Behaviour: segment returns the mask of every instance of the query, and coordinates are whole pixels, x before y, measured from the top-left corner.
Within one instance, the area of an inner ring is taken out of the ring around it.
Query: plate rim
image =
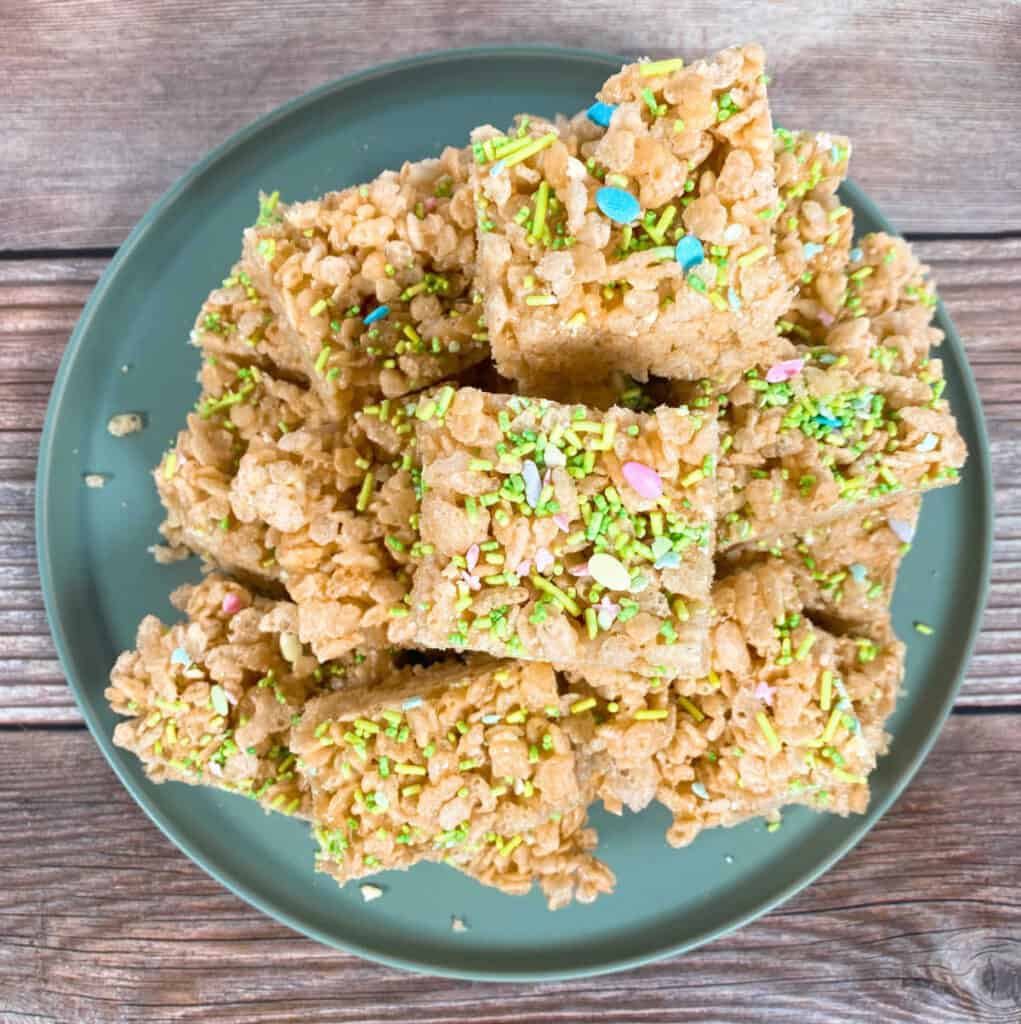
[[[545,57],[616,64],[624,57],[591,49],[534,44],[478,46],[435,50],[371,66],[318,86],[259,116],[224,139],[180,176],[146,212],[121,244],[90,295],[68,341],[51,389],[39,445],[34,516],[38,567],[46,616],[65,681],[95,742],[122,785],[164,836],[199,868],[245,902],[277,922],[321,944],[382,964],[421,974],[486,982],[547,981],[589,977],[630,969],[703,947],[763,916],[817,880],[860,843],[909,786],[943,730],[963,684],[984,617],[990,587],[995,510],[990,451],[984,411],[971,366],[959,334],[940,299],[938,310],[952,332],[947,340],[960,356],[961,381],[968,406],[973,410],[978,449],[968,453],[982,493],[982,554],[977,570],[975,610],[964,638],[955,677],[917,751],[885,796],[869,805],[850,835],[806,874],[749,910],[691,939],[673,943],[668,937],[656,950],[546,969],[464,969],[424,957],[412,960],[350,938],[342,941],[265,900],[253,887],[210,864],[202,850],[177,830],[158,805],[128,777],[106,731],[86,703],[83,686],[74,670],[73,646],[66,636],[46,541],[54,519],[49,497],[56,426],[83,343],[99,308],[121,270],[161,216],[197,179],[257,134],[308,105],[377,78],[443,63],[486,58],[532,59]],[[842,187],[887,232],[900,235],[876,203],[849,178]]]

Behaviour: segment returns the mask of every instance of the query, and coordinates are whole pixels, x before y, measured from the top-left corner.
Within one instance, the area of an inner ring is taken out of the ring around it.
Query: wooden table
[[[951,2],[826,4],[523,0],[511,4],[413,0],[327,6],[301,1],[167,4],[149,0],[0,0],[0,879],[0,1021],[415,1022],[770,1021],[1020,1021],[1021,993],[1021,440],[1021,154],[1017,99],[1021,81],[1021,5],[993,0],[971,8]],[[900,802],[846,860],[780,910],[702,951],[618,976],[559,984],[486,986],[402,975],[299,939],[223,890],[170,845],[120,788],[82,724],[55,658],[42,608],[33,545],[32,506],[37,443],[53,373],[85,298],[133,223],[169,184],[207,149],[256,116],[314,85],[377,62],[441,46],[537,40],[638,54],[699,53],[753,36],[769,47],[779,122],[846,132],[854,139],[853,175],[916,242],[963,334],[985,403],[996,477],[997,537],[992,593],[982,635],[961,698],[932,756]]]

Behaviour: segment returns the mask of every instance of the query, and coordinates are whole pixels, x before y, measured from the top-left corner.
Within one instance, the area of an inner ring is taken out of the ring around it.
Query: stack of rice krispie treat
[[[587,112],[550,121],[521,114],[508,131],[479,127],[466,146],[305,203],[264,196],[239,262],[203,305],[190,338],[204,356],[197,407],[155,472],[170,555],[194,550],[214,573],[174,597],[186,620],[169,628],[150,617],[114,670],[108,699],[121,716],[115,741],[140,756],[150,777],[220,786],[312,823],[315,865],[342,883],[425,861],[442,863],[511,894],[539,885],[552,908],[612,891],[613,872],[596,858],[588,807],[634,813],[659,800],[673,815],[667,841],[684,846],[703,829],[766,816],[773,830],[790,803],[839,814],[863,812],[903,673],[903,648],[890,627],[890,599],[927,490],[955,483],[967,454],[945,396],[932,286],[905,242],[880,233],[855,239],[853,212],[839,198],[852,144],[834,134],[772,127],[762,49],[750,44],[698,61],[638,61],[608,79]]]

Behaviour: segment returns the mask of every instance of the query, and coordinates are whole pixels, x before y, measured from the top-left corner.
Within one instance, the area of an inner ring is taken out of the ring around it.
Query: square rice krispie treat
[[[448,148],[440,158],[405,164],[399,172],[385,171],[371,183],[328,194],[318,200],[271,207],[245,235],[244,253],[256,287],[267,297],[313,385],[334,415],[343,416],[352,405],[381,396],[393,397],[424,387],[488,356],[487,336],[473,287],[475,218],[464,153]]]
[[[394,659],[382,650],[371,650],[321,665],[309,655],[296,636],[297,610],[292,604],[259,598],[238,583],[213,574],[194,587],[181,587],[172,598],[187,620],[168,627],[150,615],[139,626],[136,649],[122,654],[114,667],[106,696],[115,712],[130,718],[116,727],[114,742],[141,758],[148,776],[157,782],[173,780],[214,786],[257,799],[269,809],[308,816],[311,806],[308,791],[288,744],[290,731],[310,696],[343,685],[369,684],[394,669]]]
[[[800,598],[807,610],[850,626],[872,623],[891,603],[899,565],[911,546],[921,506],[920,495],[906,495],[879,509],[849,513],[825,525],[808,531],[736,546],[722,553],[717,560],[717,575],[729,575],[763,563],[779,562],[793,571]]]
[[[211,292],[201,307],[190,336],[190,342],[208,357],[226,357],[248,365],[254,365],[279,377],[308,385],[305,363],[281,326],[268,300],[256,289],[246,263],[242,261],[234,266],[219,288]]]
[[[510,136],[485,126],[474,133],[472,179],[478,211],[479,270],[494,359],[502,373],[539,389],[547,376],[601,375],[615,368],[643,381],[651,374],[689,380],[708,375],[730,380],[756,362],[773,359],[779,347],[775,324],[791,303],[794,282],[776,253],[775,224],[780,208],[775,175],[772,130],[760,47],[732,48],[686,67],[680,59],[628,65],[606,82],[590,115],[605,131],[577,119],[558,131],[548,124],[523,120]]]
[[[305,388],[261,370],[254,362],[240,362],[229,355],[208,356],[200,372],[202,393],[184,429],[154,471],[155,483],[168,516],[159,529],[170,545],[191,549],[212,565],[241,578],[263,586],[280,583],[280,568],[274,554],[275,543],[264,523],[240,522],[231,505],[231,487],[241,461],[253,443],[271,443],[298,428],[321,423],[321,402]]]
[[[704,671],[709,589],[711,583],[717,441],[713,416],[665,406],[645,415],[617,407],[604,412],[518,396],[499,396],[463,387],[449,390],[443,400],[420,403],[415,414],[417,455],[422,467],[419,558],[412,563],[412,589],[405,609],[390,628],[392,641],[549,661],[561,666],[590,664],[625,669],[653,678]]]
[[[903,645],[894,637],[885,612],[853,634],[834,634],[819,627],[803,613],[793,574],[783,566],[770,565],[739,573],[719,583],[713,591],[717,617],[712,633],[712,671],[706,679],[674,682],[677,725],[672,741],[654,755],[662,780],[658,797],[675,816],[667,837],[672,846],[685,846],[703,829],[768,815],[777,827],[780,807],[795,803],[842,815],[864,812],[869,798],[868,777],[889,742],[883,726],[894,706],[903,674]]]
[[[826,345],[799,348],[795,358],[746,372],[741,382],[718,396],[721,435],[719,547],[813,529],[845,514],[888,503],[898,496],[956,483],[967,451],[943,392],[945,384],[940,361],[926,357],[914,360],[917,370],[905,372],[904,360],[888,351],[871,332],[867,317],[836,324],[826,336]],[[714,401],[711,388],[702,387],[703,395],[692,404]]]
[[[407,670],[376,686],[347,690],[310,702],[292,739],[311,787],[321,849],[320,866],[342,883],[385,869],[403,869],[423,860],[442,861],[501,887],[529,884],[536,869],[528,864],[537,855],[549,856],[566,838],[554,825],[586,805],[591,795],[594,765],[578,757],[559,720],[567,710],[558,692],[556,676],[548,664],[482,661]],[[584,867],[579,883],[584,891],[608,891],[613,875],[586,854],[591,838],[583,832],[576,836],[574,874]],[[581,818],[570,818],[574,831],[580,830]]]

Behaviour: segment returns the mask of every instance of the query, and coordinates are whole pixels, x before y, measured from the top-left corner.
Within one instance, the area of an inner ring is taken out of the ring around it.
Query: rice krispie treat
[[[800,597],[806,609],[847,625],[866,625],[876,620],[890,604],[900,563],[911,546],[921,505],[921,496],[908,494],[879,509],[849,513],[825,525],[798,535],[793,534],[734,547],[727,550],[717,559],[717,574],[729,574],[775,559],[793,570]]]
[[[868,776],[889,742],[882,726],[894,706],[903,671],[903,645],[894,637],[885,611],[857,634],[835,635],[819,627],[803,614],[793,573],[784,566],[767,564],[719,582],[714,592],[717,620],[712,632],[712,671],[706,679],[674,682],[678,726],[670,743],[654,755],[663,780],[657,796],[675,815],[667,837],[672,846],[686,845],[705,827],[734,824],[765,814],[777,822],[781,806],[797,803],[841,815],[864,812],[869,799]]]
[[[308,816],[312,804],[288,742],[289,734],[310,696],[340,685],[367,685],[394,668],[393,657],[379,649],[353,654],[342,660],[321,664],[308,654],[296,636],[297,610],[292,604],[259,598],[238,583],[213,574],[194,587],[182,587],[172,596],[175,604],[187,617],[185,621],[166,627],[154,616],[147,616],[139,626],[136,649],[122,654],[114,667],[106,696],[115,712],[130,718],[115,727],[114,742],[141,758],[148,776],[157,782],[171,780],[210,785],[257,799],[269,809]]]
[[[306,368],[294,346],[281,328],[268,300],[257,291],[246,263],[242,261],[234,266],[219,288],[213,290],[202,305],[190,337],[191,343],[206,355],[230,357],[245,364],[253,364],[278,376],[307,384]]]
[[[558,132],[552,125],[524,120],[509,137],[488,126],[474,131],[472,180],[478,209],[479,269],[494,360],[503,374],[540,388],[546,376],[593,375],[617,368],[643,381],[651,374],[688,379],[709,375],[729,380],[754,363],[772,359],[779,349],[774,325],[791,303],[793,280],[776,254],[774,228],[780,207],[775,176],[772,133],[761,47],[731,48],[685,68],[680,59],[628,65],[606,82],[590,115],[606,128],[604,132],[575,120]]]
[[[480,662],[407,670],[379,685],[344,691],[311,701],[294,733],[293,744],[312,789],[321,852],[319,864],[341,883],[385,869],[404,869],[422,860],[443,861],[499,887],[526,886],[537,869],[529,863],[537,857],[571,857],[571,874],[583,873],[589,880],[581,890],[606,891],[613,877],[586,854],[592,838],[580,828],[582,816],[570,818],[575,842],[562,849],[569,837],[554,826],[566,815],[584,808],[591,794],[593,766],[577,756],[559,721],[569,710],[561,700],[552,668],[535,662]],[[563,889],[564,865],[547,864],[543,873],[559,878],[557,889]]]
[[[159,530],[171,545],[185,546],[216,567],[261,586],[279,584],[280,568],[274,554],[275,541],[264,522],[240,522],[231,505],[231,488],[241,460],[253,442],[271,443],[301,426],[321,423],[321,407],[317,398],[301,386],[272,375],[256,365],[222,355],[206,358],[199,375],[203,391],[184,429],[153,472],[158,492],[168,515]]]
[[[956,482],[967,451],[943,394],[944,383],[940,360],[922,359],[917,373],[896,372],[863,321],[836,326],[827,337],[830,347],[800,348],[795,358],[746,372],[741,382],[716,398],[720,408],[721,458],[718,475],[720,490],[718,546],[723,549],[731,545],[819,527],[842,515],[888,503],[899,494],[917,493]],[[703,384],[693,405],[713,404],[712,388]]]
[[[778,255],[788,275],[802,286],[812,284],[822,293],[832,291],[832,281],[843,285],[843,276],[852,244],[854,223],[852,210],[840,202],[837,189],[846,177],[851,148],[849,139],[824,132],[790,131],[777,127],[774,132],[774,151],[780,211],[776,224]]]
[[[448,148],[440,158],[405,164],[399,172],[386,171],[370,183],[302,203],[280,204],[245,233],[244,253],[257,288],[267,296],[315,388],[335,415],[341,415],[352,405],[382,395],[390,398],[424,387],[488,356],[487,335],[473,289],[475,217],[464,152]]]
[[[711,579],[717,442],[713,416],[662,407],[647,415],[616,407],[604,413],[520,396],[498,396],[463,387],[441,401],[419,404],[415,417],[417,451],[422,467],[419,559],[412,564],[412,590],[389,632],[392,642],[471,650],[551,662],[561,666],[589,664],[625,669],[651,677],[670,677],[704,670],[706,620]]]

